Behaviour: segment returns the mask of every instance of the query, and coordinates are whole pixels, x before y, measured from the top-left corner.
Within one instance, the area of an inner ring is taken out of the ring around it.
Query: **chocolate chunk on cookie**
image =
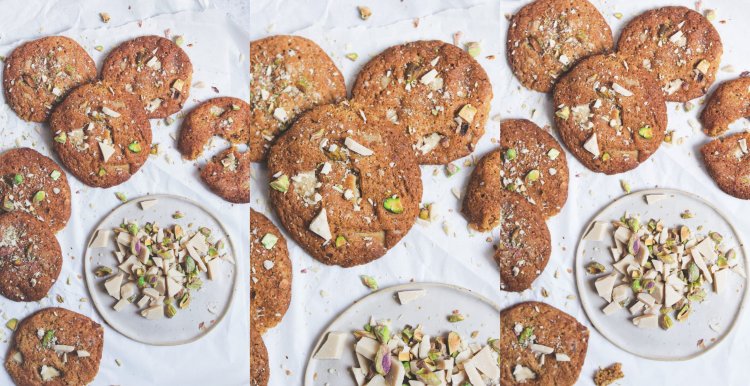
[[[98,372],[103,349],[103,329],[99,324],[85,316],[62,308],[51,307],[43,309],[23,320],[14,335],[13,342],[5,362],[8,373],[17,385],[87,385],[94,380]]]
[[[417,41],[388,48],[365,65],[358,75],[352,90],[353,100],[365,105],[379,118],[390,121],[409,137],[409,143],[420,164],[444,164],[471,153],[484,132],[493,95],[488,76],[480,64],[465,51],[453,45],[439,41]]]
[[[31,215],[18,211],[0,215],[0,294],[13,301],[37,301],[46,296],[49,290],[58,278],[63,262],[60,247],[53,232],[44,224],[38,221]]]
[[[89,55],[78,43],[71,39],[63,36],[51,36],[28,42],[16,48],[6,60],[3,76],[3,83],[6,99],[9,105],[21,119],[34,122],[46,122],[51,111],[73,88],[91,81],[97,77],[97,71],[95,63]]]
[[[159,36],[142,36],[123,43],[110,52],[104,62],[102,69],[102,79],[111,84],[117,93],[127,93],[137,96],[140,102],[141,110],[146,113],[148,118],[164,118],[181,110],[189,95],[193,71],[192,64],[187,54],[176,44],[170,40]]]
[[[227,97],[218,97],[204,102],[190,112],[183,121],[178,142],[178,147],[183,156],[187,159],[194,160],[202,153],[212,137],[218,136],[234,144],[248,144],[250,137],[250,108],[247,102],[237,98]]]
[[[628,65],[624,59],[615,55],[598,55],[583,60],[574,68],[560,79],[554,90],[555,123],[562,140],[571,152],[581,163],[592,171],[609,174],[621,173],[635,168],[656,152],[663,140],[667,125],[666,102],[655,80],[648,72]]]
[[[731,135],[717,139],[703,146],[701,150],[705,163],[709,173],[721,190],[732,196],[742,199],[750,200],[750,133],[745,132]]]
[[[569,176],[565,152],[554,137],[528,120],[519,119],[517,120],[507,120],[501,123],[500,145],[503,152],[503,160],[500,174],[503,188],[521,194],[531,203],[539,207],[546,218],[551,217],[560,212],[567,200]]]
[[[500,149],[496,149],[483,157],[477,164],[472,173],[465,193],[462,207],[462,211],[469,223],[470,227],[479,231],[484,232],[490,231],[499,225],[500,221],[500,203],[502,195],[501,190],[502,190],[500,177],[502,157]]]
[[[718,33],[711,23],[700,13],[682,6],[670,6],[647,11],[630,21],[623,31],[618,42],[618,52],[631,66],[635,66],[653,73],[667,101],[684,102],[704,95],[715,80],[723,51],[722,43]]]
[[[260,334],[255,329],[251,327],[250,332],[250,386],[267,386],[269,381],[270,373],[269,363],[267,350]]]
[[[609,52],[613,49],[613,41],[611,29],[595,6],[585,0],[537,0],[521,8],[511,19],[507,37],[506,52],[513,73],[525,87],[545,93],[551,91],[557,79],[580,60],[591,55]]]
[[[346,86],[343,76],[328,55],[315,42],[299,36],[278,35],[250,42],[250,65],[251,115],[250,122],[251,132],[250,157],[252,162],[260,162],[265,160],[268,150],[278,136],[290,126],[300,114],[316,106],[339,102],[346,99]]]
[[[494,258],[500,269],[501,289],[508,291],[520,292],[530,288],[534,280],[541,275],[547,264],[551,253],[551,247],[550,234],[540,209],[530,203],[519,194],[506,191],[502,191],[500,199],[500,209],[499,214],[501,227],[497,249],[494,254]]]
[[[400,241],[413,225],[418,214],[422,191],[420,169],[405,137],[388,121],[381,120],[362,106],[345,103],[318,107],[301,116],[285,135],[280,137],[269,152],[268,165],[271,182],[271,201],[282,224],[296,241],[312,256],[325,264],[349,267],[367,263],[379,258]]]
[[[733,122],[743,117],[750,117],[750,77],[742,77],[733,80],[727,81],[719,85],[709,98],[701,114],[700,118],[703,125],[703,131],[710,136],[717,136],[725,133]]]
[[[18,211],[27,213],[46,224],[50,231],[57,232],[64,228],[71,214],[71,194],[66,175],[62,168],[51,159],[30,148],[17,148],[6,151],[0,155],[0,196],[2,200],[2,210],[6,212]]]
[[[139,170],[149,156],[152,137],[150,124],[137,98],[125,92],[118,92],[107,84],[99,82],[81,86],[73,91],[53,112],[50,118],[50,125],[54,141],[53,145],[61,161],[71,173],[88,186],[105,188],[121,184],[126,181]]]
[[[287,247],[286,239],[271,221],[262,214],[251,209],[250,216],[250,230],[251,252],[250,258],[251,270],[251,300],[250,307],[251,323],[261,334],[277,325],[282,319],[288,308],[291,301],[292,281],[292,266]]]
[[[212,191],[228,202],[237,203],[250,203],[250,157],[248,152],[241,152],[237,148],[233,147],[220,152],[204,165],[200,172],[201,179],[207,184]]]
[[[546,304],[532,301],[518,304],[504,310],[500,313],[500,355],[501,375],[500,384],[505,385],[554,385],[563,386],[576,384],[587,353],[589,334],[588,329],[571,316],[556,308]]]

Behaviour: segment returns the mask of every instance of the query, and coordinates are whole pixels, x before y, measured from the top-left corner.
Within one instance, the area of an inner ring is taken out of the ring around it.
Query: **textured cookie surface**
[[[514,74],[525,87],[542,92],[550,92],[559,76],[573,66],[581,59],[592,55],[611,51],[613,47],[612,32],[602,15],[592,4],[585,0],[537,0],[523,7],[511,18],[508,32],[506,50],[509,63]]]
[[[500,170],[501,166],[501,153],[500,149],[496,149],[483,157],[477,164],[470,178],[463,201],[462,210],[472,228],[484,232],[489,231],[498,226],[500,222],[500,203],[502,195],[501,190]]]
[[[14,211],[26,212],[47,225],[52,232],[57,232],[64,228],[71,214],[71,194],[66,175],[62,168],[51,159],[30,148],[19,148],[6,151],[0,155],[0,196],[2,200],[2,209],[7,212]]]
[[[551,253],[550,234],[540,209],[530,203],[520,195],[506,191],[502,191],[500,205],[500,226],[499,243],[495,252],[494,258],[500,269],[501,289],[508,291],[520,292],[530,288],[533,282],[545,269]]]
[[[85,316],[62,308],[51,307],[43,309],[23,320],[14,335],[12,346],[7,356],[5,364],[7,371],[17,385],[27,386],[34,385],[87,385],[93,381],[98,372],[103,349],[103,329],[99,324]]]
[[[420,164],[444,164],[471,153],[484,131],[493,95],[489,79],[483,68],[465,51],[453,45],[438,41],[417,41],[388,48],[365,65],[357,77],[352,90],[352,97],[372,110],[379,118],[391,121],[407,136]]]
[[[717,136],[725,133],[733,122],[743,117],[750,117],[750,77],[743,77],[722,83],[716,89],[709,98],[701,114],[700,118],[703,125],[703,129],[706,134],[712,136]]]
[[[89,186],[106,188],[123,183],[139,170],[146,161],[149,155],[152,137],[150,124],[137,99],[128,93],[114,91],[111,87],[103,83],[91,83],[75,89],[53,112],[50,118],[50,125],[54,140],[53,145],[61,161],[72,174]]]
[[[28,214],[18,211],[0,215],[0,294],[9,299],[16,301],[37,301],[43,298],[58,278],[63,262],[60,247],[54,234],[47,226]]]
[[[719,187],[728,194],[741,199],[750,199],[750,133],[745,132],[731,135],[717,139],[703,146],[701,150],[705,163],[709,173]]]
[[[146,114],[148,118],[164,118],[181,110],[189,95],[189,91],[192,84],[192,64],[186,53],[171,40],[157,36],[142,36],[123,43],[110,52],[104,62],[102,69],[102,79],[110,83],[118,93],[125,92],[136,96],[140,99],[141,108]]]
[[[274,327],[280,322],[287,310],[291,301],[292,271],[292,265],[289,255],[285,238],[272,222],[262,214],[251,209],[250,218],[251,262],[251,301],[250,306],[251,324],[262,334],[268,329]]]
[[[185,158],[192,160],[197,158],[208,144],[212,137],[217,136],[223,138],[233,144],[248,144],[250,133],[250,106],[241,99],[229,97],[219,97],[204,102],[190,112],[182,123],[178,144],[179,150]]]
[[[200,172],[201,178],[209,187],[212,191],[227,201],[234,203],[248,203],[250,200],[250,157],[248,152],[240,152],[237,148],[233,147],[220,152],[204,165]]]
[[[278,140],[269,153],[268,166],[271,179],[271,201],[283,225],[297,242],[313,257],[326,264],[348,267],[367,263],[381,257],[405,235],[414,223],[419,210],[422,188],[419,166],[404,137],[389,122],[379,120],[359,106],[340,104],[318,107],[305,114]]]
[[[328,55],[313,41],[297,36],[279,35],[257,40],[250,43],[251,133],[250,153],[252,162],[259,162],[264,160],[269,149],[278,135],[289,127],[300,114],[316,106],[339,102],[346,98],[346,88],[343,76]]]
[[[267,349],[260,334],[255,329],[251,327],[250,342],[250,386],[267,386],[270,376],[270,372]]]
[[[628,65],[616,55],[597,55],[584,60],[559,80],[554,90],[555,122],[561,138],[572,154],[585,166],[593,171],[609,174],[621,173],[635,168],[656,152],[663,140],[667,124],[666,103],[653,77],[647,72]]]
[[[679,6],[669,6],[648,11],[633,19],[623,30],[618,42],[618,52],[632,66],[636,66],[654,74],[660,87],[664,93],[667,101],[684,102],[704,95],[715,80],[715,76],[720,64],[723,48],[719,34],[710,22],[701,14],[688,8]]]
[[[92,81],[98,75],[95,63],[85,50],[75,40],[62,36],[51,36],[25,43],[14,50],[6,60],[3,77],[3,83],[6,100],[19,117],[27,121],[40,122],[45,122],[48,118],[51,111],[71,90],[79,85]]]
[[[538,302],[525,302],[503,310],[500,315],[500,349],[501,385],[554,385],[563,386],[576,384],[587,353],[589,333],[588,329],[571,316],[549,305]],[[546,351],[552,350],[552,354],[540,354],[545,356],[543,361],[539,359],[539,348]]]
[[[528,120],[507,120],[501,123],[500,145],[503,152],[503,161],[500,173],[503,188],[521,194],[531,203],[539,207],[546,218],[558,214],[567,201],[569,176],[565,152],[560,144],[547,132]]]

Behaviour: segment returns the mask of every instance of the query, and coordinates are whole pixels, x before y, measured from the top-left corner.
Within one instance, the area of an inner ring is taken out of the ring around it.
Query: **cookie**
[[[63,261],[60,247],[55,236],[46,225],[38,221],[31,215],[18,211],[0,215],[0,294],[11,300],[28,302],[40,300],[46,296],[49,290],[56,281],[60,273]]]
[[[270,372],[267,349],[259,333],[255,329],[251,327],[250,332],[250,386],[267,386],[269,381]]]
[[[506,43],[506,53],[511,69],[522,85],[530,89],[545,93],[551,91],[557,79],[580,60],[591,55],[609,52],[613,49],[613,39],[611,29],[596,7],[586,0],[538,0],[524,6],[511,18]]]
[[[328,55],[315,42],[299,36],[278,35],[250,42],[250,72],[251,138],[250,153],[252,162],[260,162],[265,160],[269,148],[274,142],[276,137],[288,128],[300,114],[316,106],[340,102],[346,99],[346,86],[343,76]]]
[[[462,207],[462,211],[469,223],[470,227],[481,232],[486,232],[491,230],[498,226],[500,222],[500,202],[502,194],[501,192],[500,171],[502,161],[501,150],[496,149],[483,157],[477,164],[472,173],[465,193]]]
[[[250,161],[248,152],[240,152],[236,147],[231,147],[219,153],[206,163],[200,171],[201,178],[209,187],[214,192],[228,202],[237,203],[250,203]]]
[[[503,188],[521,194],[531,203],[539,207],[543,215],[548,218],[560,212],[567,200],[569,176],[566,155],[560,144],[547,132],[528,120],[520,119],[516,120],[507,120],[501,123],[500,145],[503,152],[503,160],[500,174]]]
[[[248,144],[250,132],[250,108],[247,102],[237,98],[227,97],[219,97],[204,102],[190,112],[187,117],[183,120],[178,141],[178,149],[186,159],[193,160],[200,156],[212,137],[218,136],[234,144]]]
[[[501,192],[499,216],[501,226],[498,245],[494,255],[495,260],[499,267],[501,282],[501,289],[507,291],[520,292],[530,288],[534,280],[541,275],[547,264],[551,253],[551,243],[550,234],[540,209],[527,201],[520,195],[506,190]]]
[[[717,139],[703,146],[701,150],[707,169],[709,173],[721,190],[734,197],[747,200],[750,199],[750,132],[737,133],[739,134],[730,135]]]
[[[117,93],[126,93],[134,95],[139,98],[142,111],[146,113],[148,118],[165,118],[181,110],[189,95],[193,71],[192,64],[187,54],[176,44],[170,40],[159,36],[143,36],[125,42],[111,51],[105,59],[102,69],[102,79],[110,83]]]
[[[99,82],[81,86],[73,91],[53,112],[50,118],[50,125],[54,138],[53,146],[63,165],[82,182],[93,187],[106,188],[120,184],[126,181],[139,170],[149,156],[152,138],[150,123],[136,98],[127,93],[116,91],[107,84]]]
[[[27,213],[44,223],[51,232],[57,232],[63,229],[69,220],[71,212],[71,193],[66,174],[60,166],[51,159],[30,148],[17,148],[6,151],[0,155],[0,197],[2,197],[2,209],[7,212],[19,211]]]
[[[5,367],[17,386],[42,385],[87,385],[94,380],[98,372],[103,349],[103,329],[99,324],[85,316],[62,308],[53,307],[43,309],[23,320],[14,335],[12,346],[6,358]]]
[[[469,154],[473,151],[477,142],[484,133],[493,94],[488,76],[479,63],[465,51],[453,45],[439,41],[416,41],[388,48],[368,62],[359,73],[352,89],[352,99],[365,105],[381,119],[389,120],[409,137],[409,143],[420,164],[444,164]]]
[[[559,80],[554,90],[555,123],[562,140],[574,156],[585,166],[595,172],[610,174],[621,173],[635,168],[651,156],[658,149],[664,138],[667,125],[666,104],[662,93],[653,77],[647,72],[628,65],[623,59],[615,55],[597,55],[584,60]]]
[[[271,201],[282,224],[296,241],[313,257],[325,264],[347,267],[368,263],[381,257],[404,237],[414,223],[419,211],[422,189],[420,169],[406,139],[390,122],[381,120],[362,106],[347,103],[318,107],[301,116],[285,135],[281,136],[269,151],[268,166],[271,183]]]
[[[713,83],[720,64],[723,48],[719,34],[710,22],[700,13],[682,6],[670,6],[647,11],[630,21],[623,30],[618,42],[618,53],[631,65],[648,71],[654,75],[667,101],[684,102],[704,95]]]
[[[734,80],[727,81],[719,85],[709,98],[700,116],[704,133],[710,136],[717,136],[725,133],[733,122],[743,117],[750,117],[750,77],[742,77]]]
[[[67,95],[69,91],[82,84],[88,83],[97,77],[97,70],[94,61],[84,49],[74,40],[63,36],[51,36],[25,43],[15,49],[5,61],[3,80],[5,98],[9,105],[21,119],[33,122],[46,122],[52,109]]]
[[[563,386],[576,384],[587,353],[589,334],[588,329],[571,316],[556,308],[546,304],[532,301],[518,304],[502,311],[500,315],[500,358],[501,374],[500,385],[552,385]]]
[[[286,239],[271,221],[262,214],[250,209],[250,229],[251,251],[250,261],[251,269],[251,298],[250,309],[251,323],[261,334],[277,325],[281,320],[286,312],[291,301],[292,281],[292,266],[287,247]]]

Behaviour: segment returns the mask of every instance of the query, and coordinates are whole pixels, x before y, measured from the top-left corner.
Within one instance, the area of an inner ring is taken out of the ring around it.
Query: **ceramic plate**
[[[670,361],[690,359],[702,354],[718,344],[730,333],[741,313],[746,296],[746,279],[732,271],[727,288],[720,294],[716,294],[708,283],[704,287],[707,292],[705,301],[696,304],[687,320],[680,322],[674,321],[673,327],[666,331],[660,328],[648,329],[636,327],[632,322],[633,317],[626,308],[608,316],[601,311],[608,303],[598,295],[594,287],[594,276],[586,273],[585,268],[593,259],[602,263],[611,271],[612,256],[609,250],[613,245],[610,227],[603,241],[584,241],[582,236],[579,241],[575,263],[577,285],[582,304],[591,322],[603,336],[618,347],[635,355],[654,360]],[[738,252],[739,268],[747,276],[746,250],[739,234],[727,217],[711,204],[696,195],[676,190],[656,189],[636,192],[620,198],[605,208],[587,225],[585,235],[596,221],[608,223],[618,219],[626,213],[639,216],[643,223],[653,218],[663,220],[667,228],[682,224],[689,226],[692,231],[702,236],[713,230],[723,235],[723,243]],[[645,195],[664,194],[666,198],[650,205],[645,202]],[[687,210],[694,214],[694,218],[684,219],[679,215]]]

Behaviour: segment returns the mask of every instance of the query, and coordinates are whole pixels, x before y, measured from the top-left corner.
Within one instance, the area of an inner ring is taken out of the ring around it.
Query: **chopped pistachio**
[[[180,219],[184,217],[184,214],[182,212],[178,211],[174,212],[172,215],[173,220],[174,219]]]
[[[563,106],[563,107],[557,110],[555,114],[558,117],[564,120],[567,120],[570,116],[571,109],[567,106]]]
[[[104,49],[105,48],[101,45],[97,45],[93,48],[97,51],[102,52]]]
[[[174,43],[178,46],[182,46],[184,43],[184,38],[182,35],[178,35],[174,37]]]
[[[115,194],[119,201],[120,200],[122,202],[126,202],[127,200],[127,199],[126,195],[122,192],[116,192]]]
[[[479,56],[481,53],[481,44],[478,42],[469,42],[467,43],[466,44],[466,49],[470,56],[475,58]]]
[[[652,139],[653,137],[653,130],[650,126],[646,125],[646,126],[641,127],[638,132],[639,136],[645,139]]]
[[[624,180],[620,180],[620,184],[623,191],[628,194],[631,193],[631,187],[628,181]]]
[[[278,240],[277,236],[271,233],[267,233],[261,238],[261,243],[265,249],[270,250],[275,246]]]
[[[547,153],[548,157],[552,160],[556,160],[559,155],[560,155],[560,151],[554,148],[551,148]]]
[[[288,176],[284,174],[282,174],[282,175],[273,181],[269,184],[271,188],[282,193],[286,193],[288,191],[289,185],[290,184]]]
[[[403,213],[404,209],[402,202],[400,197],[395,195],[385,199],[383,204],[384,208],[390,212],[395,214],[399,214]]]
[[[448,321],[451,323],[457,323],[465,320],[465,316],[460,313],[456,310],[451,313],[448,317]]]
[[[138,141],[134,141],[128,145],[128,149],[134,153],[140,153],[142,150],[140,143]]]
[[[527,173],[527,174],[525,178],[527,181],[532,182],[538,181],[540,177],[540,173],[539,170],[535,169],[534,169]]]
[[[46,195],[45,191],[37,191],[33,197],[33,202],[38,203],[46,199]]]
[[[372,277],[367,275],[361,275],[360,278],[363,284],[370,289],[374,291],[378,289],[378,284],[376,280]]]
[[[517,153],[516,149],[512,148],[508,148],[510,149],[507,149],[504,155],[505,160],[507,161],[511,161],[517,158]]]
[[[13,178],[13,185],[21,185],[24,181],[24,176],[21,174],[15,174]]]
[[[350,53],[348,53],[344,56],[348,59],[352,61],[356,61],[358,58],[358,54],[354,52]]]
[[[166,311],[165,313],[168,318],[172,318],[176,315],[177,311],[177,309],[170,303],[166,305]]]
[[[450,177],[454,175],[458,172],[460,171],[460,167],[455,164],[452,162],[446,165],[446,173],[448,177]]]
[[[714,21],[716,19],[717,15],[716,16],[716,11],[712,9],[709,9],[705,11],[705,15],[706,19],[710,21]]]
[[[57,170],[53,170],[50,175],[50,178],[52,178],[52,180],[57,181],[61,176],[61,172]]]
[[[18,319],[14,318],[11,319],[5,324],[7,328],[13,331],[15,331],[17,327],[18,323]]]
[[[586,271],[590,274],[599,274],[605,272],[606,268],[601,263],[595,262],[590,262],[586,267]]]
[[[58,143],[65,144],[67,141],[67,136],[66,132],[61,132],[54,137],[54,141]]]

